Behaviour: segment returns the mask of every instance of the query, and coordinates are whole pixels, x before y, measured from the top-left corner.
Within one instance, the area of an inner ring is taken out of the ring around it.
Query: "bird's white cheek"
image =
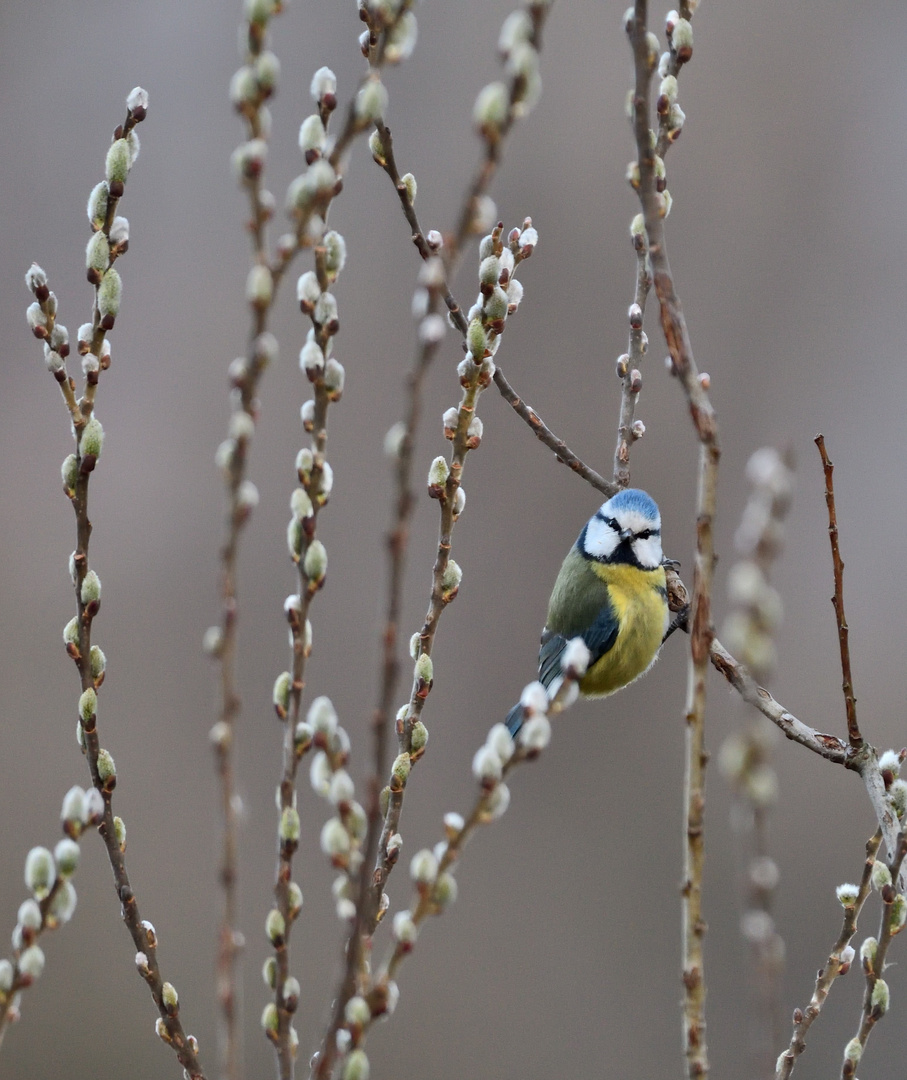
[[[654,568],[660,565],[663,557],[659,538],[655,537],[634,540],[632,546],[635,555],[640,565],[646,568]]]

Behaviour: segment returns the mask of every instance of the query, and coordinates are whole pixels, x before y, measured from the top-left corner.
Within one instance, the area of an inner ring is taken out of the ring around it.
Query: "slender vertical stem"
[[[834,466],[828,455],[823,435],[819,434],[814,438],[822,460],[826,484],[825,494],[829,520],[828,529],[833,561],[834,583],[834,594],[832,602],[836,615],[842,671],[842,687],[844,695],[849,744],[855,750],[859,750],[864,746],[856,715],[856,700],[853,689],[849,648],[849,629],[844,611],[843,596],[843,576],[844,564],[840,553],[833,481]]]

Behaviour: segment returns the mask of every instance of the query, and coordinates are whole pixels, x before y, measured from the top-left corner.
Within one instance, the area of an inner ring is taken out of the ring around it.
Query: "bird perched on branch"
[[[581,637],[591,654],[586,672],[579,681],[580,694],[591,697],[606,696],[634,681],[653,665],[665,635],[669,618],[661,539],[661,520],[657,505],[647,493],[637,489],[625,489],[606,501],[586,524],[561,566],[549,601],[546,624],[541,636],[538,677],[552,699],[562,683],[561,657],[570,638]],[[524,707],[519,703],[507,714],[506,725],[513,736],[523,725]]]

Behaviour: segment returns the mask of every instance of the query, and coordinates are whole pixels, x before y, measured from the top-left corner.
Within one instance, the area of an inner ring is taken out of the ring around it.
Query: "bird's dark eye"
[[[610,527],[617,532],[620,532],[620,528],[618,524],[614,518],[607,517],[603,519],[605,523]]]
[[[635,539],[640,540],[646,540],[650,538],[653,534],[651,529],[647,529],[642,531],[635,534]]]

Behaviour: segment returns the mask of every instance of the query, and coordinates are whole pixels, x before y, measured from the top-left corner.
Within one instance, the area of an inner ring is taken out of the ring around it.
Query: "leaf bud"
[[[346,258],[346,243],[344,237],[335,230],[330,230],[323,236],[322,243],[325,249],[325,268],[333,282],[345,266]]]
[[[453,516],[455,520],[457,519],[464,509],[466,499],[464,490],[461,486],[457,488],[454,498],[452,509]]]
[[[370,152],[376,164],[382,167],[386,166],[386,151],[379,132],[376,128],[371,132],[368,142]]]
[[[438,498],[441,494],[446,483],[450,472],[448,464],[446,460],[443,456],[438,456],[433,460],[429,471],[428,478],[429,493],[431,497]]]
[[[899,933],[903,928],[907,919],[907,897],[902,893],[897,893],[894,898],[890,906],[889,913],[889,925],[890,931],[893,935]]]
[[[693,52],[693,33],[691,24],[688,20],[680,18],[675,21],[671,35],[671,45],[680,63],[686,63],[691,59]]]
[[[418,657],[415,664],[415,679],[420,682],[429,685],[433,682],[433,663],[431,658],[427,653],[423,652]]]
[[[899,819],[904,817],[907,812],[907,782],[901,779],[897,779],[892,782],[889,788],[888,795],[893,808]]]
[[[283,942],[286,930],[286,926],[284,918],[280,911],[276,908],[272,908],[267,915],[265,928],[268,939],[273,945],[278,946]]]
[[[82,582],[80,593],[81,600],[83,605],[87,606],[92,603],[97,604],[101,596],[101,582],[96,572],[90,569],[85,575]]]
[[[308,546],[303,562],[303,569],[311,587],[320,588],[325,579],[327,564],[327,554],[323,543],[316,539]]]
[[[68,835],[79,834],[85,819],[85,792],[80,786],[75,785],[67,792],[62,801],[61,818],[64,830]]]
[[[428,885],[434,882],[438,873],[438,861],[433,852],[425,848],[417,852],[413,857],[410,864],[410,876],[417,885]]]
[[[569,640],[561,656],[561,667],[568,678],[579,679],[585,674],[591,659],[590,651],[581,637],[574,637]]]
[[[105,805],[102,793],[96,787],[91,787],[86,791],[85,800],[85,811],[84,820],[86,824],[96,825],[100,823],[103,818]]]
[[[137,86],[131,90],[126,100],[127,108],[137,122],[141,122],[145,118],[149,104],[149,94],[144,88]]]
[[[356,1048],[349,1053],[344,1063],[342,1075],[342,1080],[369,1080],[370,1072],[370,1066],[368,1058],[364,1050],[360,1048]]]
[[[442,576],[441,589],[442,587],[442,597],[446,600],[452,600],[457,593],[462,579],[462,571],[460,567],[453,559],[449,559]]]
[[[504,83],[497,81],[488,84],[479,92],[473,108],[473,122],[487,141],[493,142],[497,140],[509,114],[509,91]]]
[[[335,771],[331,777],[328,795],[329,800],[336,806],[351,804],[354,800],[355,791],[353,781],[346,769],[340,768]]]
[[[126,181],[131,164],[131,156],[129,147],[125,138],[121,138],[114,141],[107,152],[105,167],[105,175],[112,193],[116,195],[122,194],[122,186]],[[117,193],[115,185],[119,185],[120,189]]]
[[[330,334],[336,333],[339,327],[338,310],[336,299],[331,292],[322,292],[319,297],[313,312],[313,317],[316,322],[327,329]]]
[[[410,204],[415,204],[417,193],[418,188],[416,179],[411,172],[408,172],[401,177],[401,182],[406,192]]]
[[[100,282],[101,276],[108,268],[110,254],[108,238],[102,230],[93,234],[86,247],[86,267],[89,272],[89,280],[96,284]]]
[[[351,1027],[363,1028],[368,1024],[371,1019],[371,1010],[365,999],[359,995],[355,995],[348,1000],[345,1007],[344,1016],[345,1022]]]
[[[503,764],[496,750],[485,743],[475,754],[472,763],[472,771],[476,780],[485,787],[492,787],[501,780]]]
[[[445,871],[438,876],[433,893],[433,899],[440,909],[444,909],[457,900],[458,890],[458,885],[452,873]]]
[[[280,63],[278,58],[271,50],[263,50],[256,58],[254,66],[255,78],[264,97],[269,97],[273,92],[280,75]]]
[[[320,845],[323,853],[329,857],[335,866],[341,867],[347,865],[351,846],[350,836],[339,817],[332,817],[326,822],[321,831],[320,838]]]
[[[329,104],[327,99],[335,99],[337,86],[336,76],[330,68],[323,66],[316,71],[310,85],[310,93],[313,99],[320,104],[324,103],[330,109],[334,108],[334,103]]]
[[[52,854],[46,847],[37,846],[30,849],[26,857],[24,876],[26,886],[39,900],[48,894],[56,879],[56,869]]]
[[[482,818],[483,823],[490,823],[500,818],[506,811],[510,804],[510,791],[506,783],[498,783],[487,796]]]
[[[63,878],[71,877],[77,868],[81,849],[74,839],[67,837],[60,840],[56,845],[54,851],[54,858],[58,874]]]
[[[298,842],[300,834],[300,820],[298,812],[295,807],[289,806],[283,809],[280,820],[279,829],[279,838],[282,844],[286,845],[289,844],[294,845]]]
[[[871,994],[871,1003],[872,1011],[878,1016],[884,1015],[888,1011],[890,1000],[890,994],[887,982],[879,977],[876,981]]]
[[[37,902],[33,899],[29,898],[20,905],[17,915],[17,923],[22,929],[34,931],[40,928],[43,920],[40,908]]]
[[[330,401],[335,402],[341,399],[345,380],[345,371],[343,365],[333,357],[329,357],[325,364],[324,373],[324,386]]]
[[[103,448],[104,434],[103,428],[100,421],[93,415],[85,425],[79,440],[79,455],[83,462],[82,471],[91,471]],[[90,461],[91,468],[85,468]]]
[[[173,985],[169,982],[165,981],[162,985],[161,992],[161,997],[162,1003],[167,1011],[171,1014],[176,1013],[178,1006],[178,994]]]
[[[892,884],[891,874],[887,866],[879,860],[875,860],[873,864],[871,875],[872,886],[880,892],[883,888]]]
[[[421,720],[416,720],[412,726],[410,743],[411,749],[410,756],[412,760],[415,760],[423,754],[428,741],[428,731],[424,724]]]
[[[34,302],[28,306],[26,313],[28,324],[34,335],[42,339],[48,337],[47,324],[47,317],[38,302]]]
[[[527,751],[536,753],[546,748],[550,742],[551,734],[551,727],[550,722],[544,713],[539,713],[529,717],[520,729],[518,736],[520,743]]]
[[[259,504],[259,494],[256,486],[251,480],[244,480],[239,486],[236,496],[236,506],[241,515],[248,516],[251,512]]]
[[[848,883],[844,883],[836,888],[836,896],[844,909],[854,908],[859,890],[857,885]]]
[[[496,723],[489,731],[485,744],[492,749],[502,763],[508,762],[513,755],[515,748],[513,738],[504,723]]]
[[[32,981],[38,979],[44,970],[45,958],[43,951],[37,944],[33,944],[22,952],[19,958],[18,965],[20,973]]]
[[[75,454],[70,454],[64,460],[61,466],[61,475],[63,483],[64,491],[70,498],[74,493],[78,478],[79,466],[78,460]]]
[[[850,1040],[845,1047],[844,1052],[844,1057],[845,1061],[852,1063],[854,1066],[859,1063],[863,1052],[863,1048],[860,1042],[859,1038],[855,1037]]]
[[[260,1022],[264,1031],[270,1035],[276,1036],[279,1025],[279,1015],[277,1005],[273,1002],[269,1001],[264,1007],[262,1013]]]
[[[116,778],[116,769],[114,760],[110,752],[103,748],[98,751],[97,768],[98,776],[105,789],[111,789],[115,786]]]
[[[486,331],[480,319],[474,318],[469,324],[467,331],[467,345],[473,357],[481,360],[484,356],[487,345]]]
[[[271,273],[268,267],[260,264],[255,264],[248,272],[246,284],[246,300],[254,308],[259,311],[263,311],[270,305],[273,295],[273,281]]]
[[[292,677],[289,671],[283,671],[276,679],[273,688],[272,695],[272,699],[277,715],[281,720],[286,718],[289,705],[292,686]]]
[[[89,721],[96,712],[97,704],[97,696],[96,691],[90,687],[81,694],[79,701],[79,715],[83,721]]]
[[[338,719],[336,711],[329,697],[322,695],[313,700],[308,710],[306,720],[314,731],[328,737],[333,736],[338,727]]]
[[[379,78],[369,78],[363,87],[358,91],[355,104],[355,110],[357,118],[363,126],[383,119],[388,103],[388,92]]]

